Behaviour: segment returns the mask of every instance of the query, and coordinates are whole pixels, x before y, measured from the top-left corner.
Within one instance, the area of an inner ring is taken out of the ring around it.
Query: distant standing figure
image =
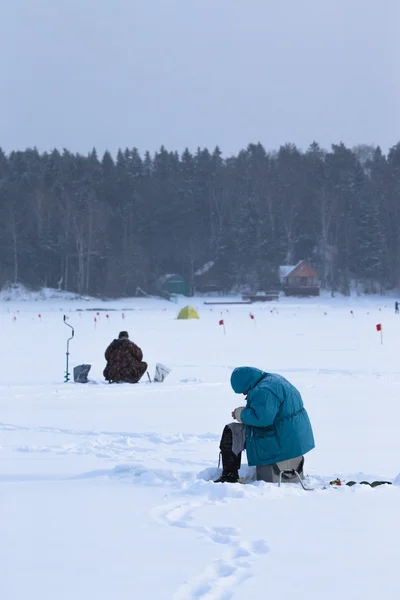
[[[112,383],[137,383],[145,373],[148,366],[146,362],[143,362],[143,354],[141,349],[129,339],[129,333],[122,330],[119,334],[118,339],[114,339],[105,351],[105,356],[107,364],[103,372],[105,379]]]
[[[399,312],[399,303],[397,300],[395,303],[395,314],[398,314]]]

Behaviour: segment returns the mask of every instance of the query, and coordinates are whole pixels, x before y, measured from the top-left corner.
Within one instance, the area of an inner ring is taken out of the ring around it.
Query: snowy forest
[[[277,287],[277,267],[304,259],[317,269],[323,288],[348,293],[353,282],[358,282],[366,292],[396,288],[400,283],[400,143],[384,154],[379,147],[361,145],[351,149],[342,144],[334,145],[327,152],[314,143],[304,152],[289,143],[275,152],[266,151],[261,144],[252,144],[235,156],[224,158],[219,149],[179,153],[162,148],[154,154],[141,154],[135,149],[120,150],[114,159],[108,151],[101,158],[94,149],[86,156],[64,150],[41,153],[35,149],[0,154],[0,286],[18,282],[35,287],[53,287],[83,294],[113,297],[135,294],[138,287],[150,294],[158,278],[167,273],[178,273],[192,283],[194,272],[209,261],[215,261],[215,272],[221,291],[237,290],[246,285],[256,290]]]

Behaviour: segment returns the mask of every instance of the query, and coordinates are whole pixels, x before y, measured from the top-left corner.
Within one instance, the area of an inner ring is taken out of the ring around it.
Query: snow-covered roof
[[[279,269],[279,277],[281,281],[285,278],[289,276],[291,272],[295,270],[303,261],[304,260],[300,260],[296,265],[288,265],[280,266]]]
[[[295,266],[286,265],[284,266],[280,266],[279,269],[279,275],[280,279],[283,279],[288,276],[289,273],[294,270]]]
[[[193,274],[196,276],[200,276],[206,273],[207,272],[214,266],[215,262],[216,261],[210,261],[206,263]]]

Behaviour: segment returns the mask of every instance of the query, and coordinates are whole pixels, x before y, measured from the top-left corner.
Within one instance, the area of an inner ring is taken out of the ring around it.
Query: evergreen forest
[[[323,288],[347,294],[355,281],[368,293],[396,288],[400,283],[400,143],[384,154],[379,147],[361,145],[351,149],[342,144],[334,145],[327,151],[314,142],[305,152],[288,143],[275,151],[268,151],[260,144],[251,144],[235,156],[225,158],[219,149],[176,152],[162,147],[153,154],[139,152],[136,148],[121,150],[114,157],[107,151],[100,157],[94,148],[88,155],[75,154],[65,150],[40,153],[36,148],[0,154],[0,287],[19,282],[36,288],[50,287],[103,297],[133,296],[138,288],[152,294],[158,278],[168,273],[177,273],[193,284],[194,273],[210,260],[215,263],[214,276],[221,291],[239,290],[245,286],[255,290],[276,288],[278,265],[295,264],[303,258],[317,269]]]

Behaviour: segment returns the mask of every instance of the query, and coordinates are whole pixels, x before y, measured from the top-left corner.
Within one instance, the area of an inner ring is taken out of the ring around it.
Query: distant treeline
[[[324,287],[347,293],[352,280],[360,281],[370,291],[396,287],[400,282],[400,143],[384,155],[379,147],[361,146],[350,149],[341,144],[324,151],[315,143],[304,153],[293,145],[282,146],[277,152],[266,152],[261,144],[251,145],[236,156],[223,159],[220,150],[199,149],[194,155],[186,149],[181,155],[162,148],[152,156],[148,153],[141,156],[135,148],[119,151],[115,161],[107,151],[100,159],[94,149],[88,156],[56,151],[41,154],[35,148],[6,154],[0,150],[0,284],[20,282],[36,287],[47,286],[93,295],[117,296],[134,294],[138,286],[150,293],[157,278],[167,273],[178,273],[192,283],[194,272],[208,261],[215,261],[214,275],[222,291],[246,284],[256,290],[277,286],[277,266],[305,259],[317,269]]]

